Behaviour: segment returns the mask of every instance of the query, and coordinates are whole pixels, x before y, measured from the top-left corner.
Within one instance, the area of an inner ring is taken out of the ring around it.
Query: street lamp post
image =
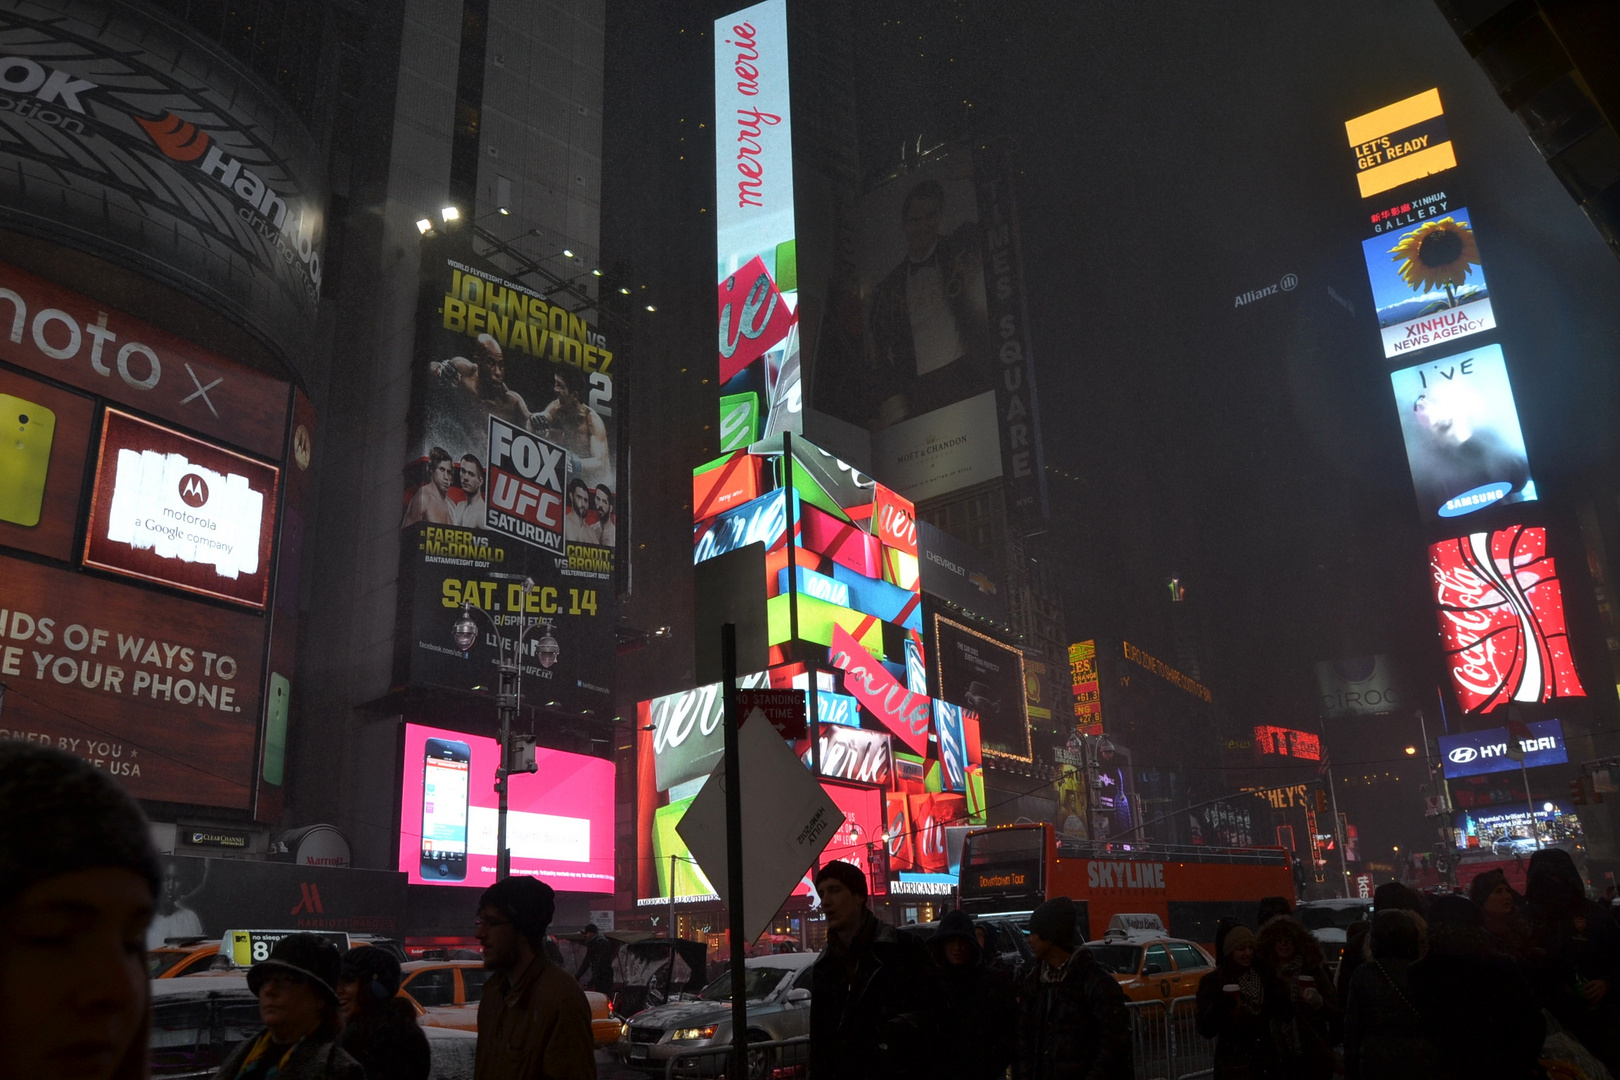
[[[511,729],[521,705],[521,655],[525,639],[537,628],[545,631],[536,644],[537,659],[544,668],[551,668],[557,661],[561,649],[552,633],[549,619],[538,619],[521,627],[508,655],[508,641],[493,618],[483,609],[464,601],[459,619],[452,626],[451,637],[465,657],[478,639],[479,628],[472,618],[473,610],[482,615],[496,638],[498,653],[497,711],[500,754],[494,787],[498,797],[497,836],[497,881],[510,877],[510,854],[507,843],[507,824],[509,803],[508,778],[511,772],[536,772],[538,766],[533,754],[533,737],[519,737],[515,747]],[[522,583],[526,592],[534,587],[532,579],[525,578]]]

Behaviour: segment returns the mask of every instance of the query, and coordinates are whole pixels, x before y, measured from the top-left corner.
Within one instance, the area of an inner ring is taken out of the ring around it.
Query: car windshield
[[[190,952],[186,950],[178,950],[160,949],[149,952],[148,956],[149,978],[157,978],[174,968],[190,956]]]
[[[1311,930],[1334,929],[1348,929],[1353,922],[1369,920],[1370,914],[1370,905],[1365,907],[1359,906],[1302,907],[1298,911],[1298,915],[1306,928]]]
[[[1088,944],[1084,946],[1092,954],[1104,971],[1114,974],[1135,974],[1139,968],[1142,951],[1140,946],[1121,944]]]
[[[745,968],[745,1000],[758,1000],[769,996],[783,980],[792,974],[790,970],[785,968],[760,966]],[[732,978],[728,973],[712,981],[700,994],[700,999],[708,1001],[732,1001]]]

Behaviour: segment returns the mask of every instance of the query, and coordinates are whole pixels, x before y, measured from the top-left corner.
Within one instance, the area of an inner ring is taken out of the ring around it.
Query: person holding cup
[[[1332,979],[1323,962],[1319,945],[1309,931],[1294,917],[1272,919],[1260,932],[1256,940],[1256,964],[1266,981],[1269,1025],[1280,1068],[1278,1076],[1291,1080],[1327,1080],[1342,1070],[1334,1049],[1341,1014],[1333,990]]]
[[[1248,927],[1238,924],[1218,930],[1216,945],[1220,957],[1216,967],[1199,981],[1196,1000],[1196,1024],[1201,1037],[1215,1040],[1213,1075],[1216,1080],[1273,1080],[1280,1075],[1267,1015],[1265,981],[1255,967],[1255,936]]]

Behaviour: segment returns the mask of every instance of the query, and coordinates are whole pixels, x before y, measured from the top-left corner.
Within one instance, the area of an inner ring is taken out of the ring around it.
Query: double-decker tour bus
[[[1279,847],[1237,848],[1059,841],[1050,823],[1006,825],[968,833],[961,858],[959,884],[961,909],[973,915],[1029,911],[1049,899],[1065,895],[1075,901],[1081,940],[1093,940],[1093,929],[1106,927],[1116,913],[1155,913],[1172,935],[1209,945],[1221,918],[1231,918],[1253,927],[1260,898],[1278,896],[1295,903],[1294,875],[1287,852]]]

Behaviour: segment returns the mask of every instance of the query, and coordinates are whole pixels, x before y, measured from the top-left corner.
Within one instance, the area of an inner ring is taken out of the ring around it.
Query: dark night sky
[[[1019,146],[1023,237],[1053,509],[1051,547],[1069,562],[1065,585],[1069,637],[1130,636],[1164,650],[1162,581],[1180,573],[1204,627],[1204,681],[1244,721],[1315,726],[1311,661],[1378,650],[1394,653],[1417,688],[1440,677],[1424,546],[1359,247],[1364,220],[1343,120],[1438,84],[1461,165],[1445,185],[1467,190],[1534,471],[1545,500],[1598,471],[1613,476],[1620,269],[1428,0],[1369,0],[1351,5],[1088,2],[881,1],[854,6],[862,151],[869,169],[909,136],[1008,135]],[[658,384],[636,416],[641,557],[635,617],[648,626],[689,618],[684,531],[648,504],[674,504],[690,465],[714,455],[691,416],[712,416],[716,389],[699,381],[712,368],[712,136],[710,132],[711,18],[740,5],[610,5],[604,250],[627,253],[671,315],[636,361]],[[676,688],[687,645],[625,673],[631,698]],[[1295,273],[1299,289],[1234,309],[1234,296]]]
[[[1378,650],[1407,654],[1409,670],[1433,663],[1425,553],[1360,253],[1361,211],[1343,119],[1438,84],[1462,165],[1454,179],[1475,217],[1535,471],[1544,493],[1557,493],[1561,473],[1611,458],[1620,270],[1431,3],[1408,0],[1340,6],[1092,3],[1062,7],[976,3],[863,5],[860,20],[863,154],[876,158],[913,130],[1015,137],[1023,167],[1023,225],[1048,463],[1080,481],[1051,476],[1056,541],[1086,553],[1067,580],[1069,632],[1154,635],[1162,579],[1179,572],[1206,623],[1205,676],[1234,709],[1274,722],[1309,722],[1311,660]],[[1234,309],[1234,296],[1296,273],[1300,288]]]

